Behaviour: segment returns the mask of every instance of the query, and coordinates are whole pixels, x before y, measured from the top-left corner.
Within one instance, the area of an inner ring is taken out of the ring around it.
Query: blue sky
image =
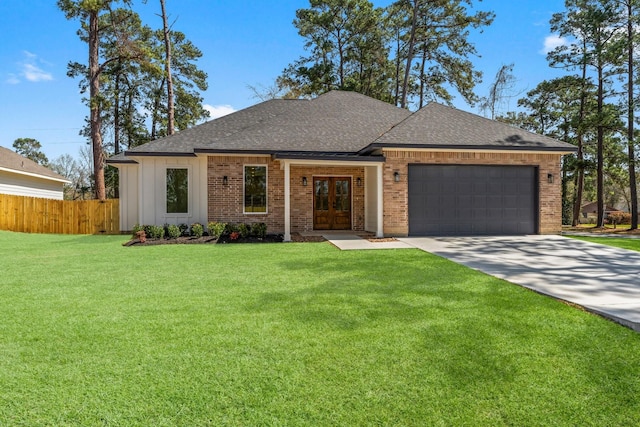
[[[86,62],[87,46],[75,35],[80,23],[76,21],[67,21],[54,0],[0,0],[0,27],[3,31],[0,46],[0,146],[11,148],[14,140],[21,137],[35,138],[42,143],[44,153],[52,160],[65,152],[77,158],[80,148],[87,142],[78,134],[88,112],[81,100],[77,81],[65,75],[68,61]],[[176,29],[181,31],[204,53],[197,66],[208,74],[209,89],[204,93],[204,101],[214,114],[241,109],[257,103],[247,85],[270,85],[286,66],[304,53],[303,41],[292,24],[297,9],[308,7],[308,0],[166,0],[168,11]],[[476,89],[481,97],[502,64],[515,63],[516,90],[525,93],[543,80],[559,76],[561,72],[548,67],[545,55],[545,44],[557,42],[548,28],[551,15],[564,9],[564,0],[486,0],[473,3],[478,9],[495,11],[496,18],[493,24],[471,37],[481,57],[472,59],[478,69],[485,74],[484,83]],[[145,5],[139,0],[134,0],[134,7],[147,25],[156,28],[161,26],[159,0],[148,0]],[[475,113],[479,112],[457,99],[454,106]],[[392,0],[373,0],[376,6],[386,6]],[[514,98],[509,105],[514,109],[516,102]]]

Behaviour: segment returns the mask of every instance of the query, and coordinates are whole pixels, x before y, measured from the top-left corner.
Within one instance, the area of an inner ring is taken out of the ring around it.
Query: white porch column
[[[379,162],[376,166],[377,190],[377,224],[376,237],[384,237],[384,223],[383,225],[384,217],[383,186],[383,164]]]
[[[291,242],[290,205],[290,162],[285,160],[284,163],[284,226],[284,242]]]

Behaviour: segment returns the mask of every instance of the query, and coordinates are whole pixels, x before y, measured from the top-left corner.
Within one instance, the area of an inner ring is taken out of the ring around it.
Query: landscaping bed
[[[587,233],[597,235],[640,235],[640,229],[630,230],[628,226],[622,225],[618,225],[616,228],[612,225],[607,225],[604,227],[598,227],[591,225],[574,226],[563,226],[562,231],[565,232],[570,232]]]
[[[219,244],[258,243],[278,243],[283,241],[283,236],[274,234],[272,235],[268,235],[262,238],[250,236],[244,238],[240,237],[235,239],[231,239],[230,235],[224,235],[220,237],[210,236],[195,237],[193,236],[182,236],[175,238],[147,239],[143,242],[138,238],[133,238],[122,245],[125,246],[148,246],[174,244]]]
[[[122,244],[124,246],[145,246],[175,244],[207,244],[216,243],[220,244],[251,243],[278,243],[284,240],[282,234],[267,234],[267,227],[265,223],[242,224],[233,224],[210,222],[206,229],[202,224],[196,223],[189,225],[185,224],[175,225],[167,223],[163,226],[147,225],[134,225],[132,239]]]

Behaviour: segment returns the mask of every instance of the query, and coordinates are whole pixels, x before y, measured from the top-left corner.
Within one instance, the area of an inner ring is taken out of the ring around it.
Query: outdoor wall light
[[[553,174],[549,173],[547,175],[547,180],[549,184],[553,184],[554,180],[554,178]]]
[[[362,180],[359,176],[356,180],[356,183],[358,187],[361,187],[362,185]]]
[[[228,185],[228,176],[224,175],[222,181],[223,185],[226,185],[224,186]]]
[[[307,178],[308,177],[304,176],[302,178],[302,184],[303,186],[307,186],[308,183]]]
[[[400,173],[397,171],[395,171],[393,175],[394,177],[394,181],[396,182],[400,182]]]

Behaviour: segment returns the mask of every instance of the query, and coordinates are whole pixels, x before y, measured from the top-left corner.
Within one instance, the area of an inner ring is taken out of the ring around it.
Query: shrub
[[[178,227],[180,231],[180,235],[186,237],[190,235],[188,233],[189,227],[187,224],[183,223],[181,224],[179,224]]]
[[[172,224],[167,226],[167,231],[166,233],[169,238],[174,239],[178,238],[181,234],[181,230],[180,229],[177,225]]]
[[[199,238],[203,236],[204,232],[204,228],[202,224],[198,223],[193,223],[191,226],[191,233],[193,237]]]
[[[147,237],[152,238],[153,230],[151,229],[155,226],[149,225],[142,225],[143,229],[145,232]]]
[[[239,232],[239,228],[238,228],[237,224],[227,223],[225,228],[225,232],[228,234],[230,234],[234,232]]]
[[[250,234],[251,226],[247,224],[242,223],[238,225],[238,231],[240,235],[240,237],[245,238],[249,236]]]
[[[607,218],[606,218],[608,222],[615,225],[620,224],[630,224],[631,222],[631,214],[626,212],[616,211],[608,213]]]
[[[149,226],[149,232],[147,233],[148,237],[155,239],[161,239],[164,237],[165,231],[164,227],[160,226],[154,226]]]
[[[251,229],[251,234],[255,236],[260,238],[264,238],[266,236],[267,232],[267,225],[263,222],[259,223],[256,223],[252,224]]]
[[[226,223],[214,222],[210,222],[208,225],[209,234],[214,237],[218,238],[223,234],[225,230],[227,225]]]

